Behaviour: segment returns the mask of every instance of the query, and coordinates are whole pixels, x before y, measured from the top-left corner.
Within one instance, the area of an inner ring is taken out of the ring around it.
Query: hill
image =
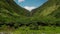
[[[20,19],[22,22],[25,18],[26,20],[29,15],[29,12],[25,9],[16,4],[13,0],[0,0],[0,23],[6,23],[4,22],[9,23],[16,22],[14,23],[19,22],[20,22]],[[21,19],[22,19],[23,20],[21,20]]]
[[[32,10],[30,14],[33,14],[31,15],[33,19],[32,20],[36,22],[48,24],[53,24],[51,23],[56,24],[56,23],[60,24],[60,15],[59,17],[60,13],[60,1],[59,3],[60,0],[49,0],[46,2],[41,6],[33,10]]]

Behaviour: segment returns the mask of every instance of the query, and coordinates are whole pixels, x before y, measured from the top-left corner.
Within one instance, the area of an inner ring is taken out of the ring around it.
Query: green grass
[[[58,34],[59,33],[60,34],[60,27],[48,26],[39,26],[39,30],[30,30],[29,27],[23,26],[24,27],[19,27],[18,29],[10,31],[11,30],[7,31],[6,30],[4,31],[0,31],[3,32],[8,32],[9,33],[10,32],[14,34]]]

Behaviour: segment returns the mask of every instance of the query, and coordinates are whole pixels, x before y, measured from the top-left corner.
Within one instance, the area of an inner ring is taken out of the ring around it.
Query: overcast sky
[[[14,0],[17,4],[26,9],[30,11],[40,6],[48,0]]]

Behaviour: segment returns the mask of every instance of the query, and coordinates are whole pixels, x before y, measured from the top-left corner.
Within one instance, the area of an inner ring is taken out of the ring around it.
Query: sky
[[[30,11],[41,6],[42,5],[49,0],[14,0],[17,4],[23,8],[24,8]]]

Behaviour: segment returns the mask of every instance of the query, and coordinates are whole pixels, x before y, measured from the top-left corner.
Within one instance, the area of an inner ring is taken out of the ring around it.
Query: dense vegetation
[[[0,27],[6,26],[4,27],[9,26],[11,29],[12,27],[16,29],[17,28],[26,26],[30,28],[32,30],[39,30],[39,27],[37,26],[55,26],[53,27],[58,26],[60,26],[60,0],[49,0],[40,7],[35,9],[30,12],[16,4],[13,0],[0,0]],[[0,29],[2,29],[1,27]]]
[[[59,17],[60,13],[60,1],[59,3],[60,0],[49,0],[40,7],[36,9],[35,9],[31,12],[34,18],[36,18],[36,20],[44,22],[46,25],[48,22],[48,26],[50,24],[57,24],[55,23],[59,24],[60,22],[60,15]]]

